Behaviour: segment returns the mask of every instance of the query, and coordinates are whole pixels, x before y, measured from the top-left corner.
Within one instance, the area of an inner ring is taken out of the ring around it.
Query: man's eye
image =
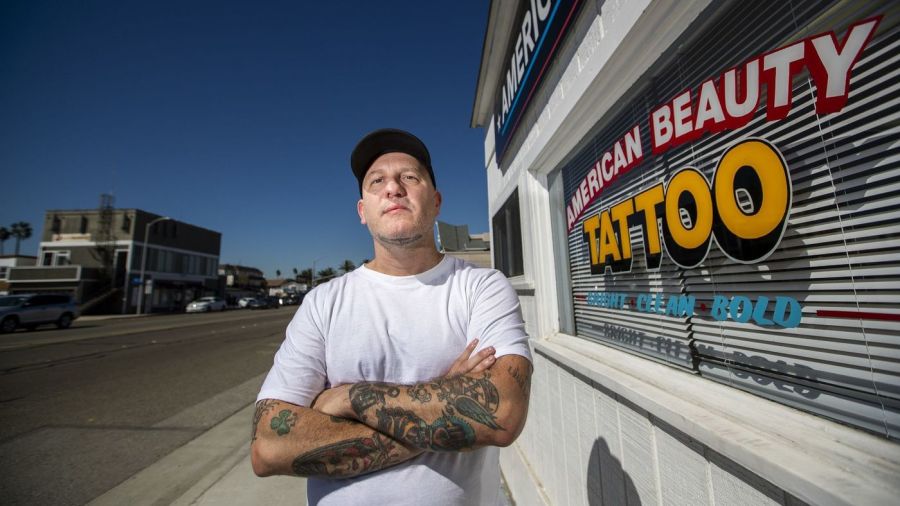
[[[416,176],[412,175],[406,175],[403,177],[407,180],[413,181],[417,181],[420,179]]]
[[[383,178],[382,177],[378,177],[370,180],[370,186],[376,184],[383,182]]]

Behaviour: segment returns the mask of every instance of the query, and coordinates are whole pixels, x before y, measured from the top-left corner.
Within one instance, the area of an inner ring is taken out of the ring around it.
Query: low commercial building
[[[136,313],[139,298],[144,302],[143,312],[166,311],[180,311],[191,300],[202,295],[218,293],[218,263],[221,241],[221,233],[137,209],[111,209],[51,210],[46,212],[38,256],[38,264],[34,266],[9,268],[8,276],[10,293],[64,293],[70,295],[89,312]],[[141,272],[145,279],[144,296],[139,296]]]
[[[220,264],[218,271],[220,277],[224,277],[225,285],[225,297],[227,302],[231,305],[235,305],[240,298],[257,296],[265,292],[266,286],[266,281],[263,272],[259,269],[253,267],[231,264]]]
[[[306,292],[308,288],[306,284],[294,280],[279,278],[275,279],[270,279],[266,281],[269,296],[283,296],[289,294],[297,294]]]
[[[0,295],[7,295],[9,290],[8,273],[10,268],[20,266],[33,266],[36,262],[36,257],[24,255],[0,255]]]
[[[469,233],[468,225],[452,225],[438,220],[437,225],[437,236],[439,249],[442,253],[459,258],[480,267],[491,267],[490,233],[473,234]]]
[[[893,504],[900,495],[900,227],[900,132],[896,123],[900,102],[900,33],[895,2],[801,1],[796,2],[548,0],[509,2],[492,0],[471,123],[485,128],[485,157],[495,266],[507,274],[518,292],[535,356],[530,413],[523,435],[502,453],[503,470],[517,504]]]

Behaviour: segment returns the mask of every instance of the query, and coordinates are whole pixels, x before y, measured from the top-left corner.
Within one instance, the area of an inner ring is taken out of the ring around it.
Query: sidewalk
[[[249,453],[249,428],[254,409],[252,402],[205,433],[130,478],[89,503],[93,506],[118,506],[123,504],[142,505],[224,505],[281,504],[304,504],[306,496],[306,480],[302,478],[282,477],[257,478],[252,471]]]

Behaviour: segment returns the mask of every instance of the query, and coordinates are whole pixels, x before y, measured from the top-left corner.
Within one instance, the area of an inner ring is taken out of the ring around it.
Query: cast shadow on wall
[[[587,497],[589,506],[616,506],[620,505],[641,506],[641,501],[634,483],[627,473],[623,470],[621,462],[612,454],[604,438],[598,438],[593,445],[587,468]]]

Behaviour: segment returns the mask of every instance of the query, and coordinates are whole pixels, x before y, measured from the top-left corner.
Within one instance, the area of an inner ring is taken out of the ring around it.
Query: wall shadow
[[[596,440],[592,446],[586,476],[588,505],[593,506],[615,506],[622,505],[637,506],[641,505],[641,501],[633,481],[622,467],[621,463],[611,452],[606,440],[601,437]]]

